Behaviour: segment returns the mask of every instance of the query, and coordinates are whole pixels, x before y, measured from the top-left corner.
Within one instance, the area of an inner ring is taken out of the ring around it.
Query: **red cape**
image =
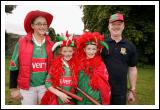
[[[59,79],[60,81],[61,75],[65,74],[64,73],[63,64],[61,60],[62,58],[62,56],[59,56],[53,60],[51,69],[50,69],[49,73],[51,77],[52,85],[53,87],[60,86]],[[47,90],[41,100],[41,103],[39,104],[44,105],[57,105],[58,103],[58,97],[54,94],[52,93],[48,90]],[[73,88],[69,91],[73,93],[75,92],[75,89],[73,89],[77,87],[77,79],[78,81],[77,77],[78,73],[77,65],[75,65],[74,61],[75,61],[74,57],[69,61],[68,62],[71,72],[71,74],[73,82]]]
[[[90,59],[85,59],[85,58],[81,61],[84,62],[80,64],[82,64],[81,66],[81,70],[83,70],[85,74],[87,74],[90,78],[90,79],[89,83],[93,90],[99,90],[101,94],[102,103],[103,105],[107,105],[110,104],[110,100],[111,90],[108,80],[109,80],[109,75],[105,65],[102,60],[101,57],[100,58],[97,54],[94,58]]]

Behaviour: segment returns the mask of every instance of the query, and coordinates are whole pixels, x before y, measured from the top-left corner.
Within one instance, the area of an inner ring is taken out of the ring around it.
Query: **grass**
[[[137,97],[136,95],[137,99],[136,102],[133,104],[140,105],[154,105],[155,103],[155,71],[154,67],[150,66],[149,68],[138,68],[138,73],[137,86],[136,91],[137,89]]]
[[[145,68],[141,67],[138,67],[138,72],[137,89],[137,99],[135,103],[133,104],[136,105],[154,105],[155,103],[155,68],[152,66],[146,66]],[[18,105],[20,104],[20,100],[14,100],[10,98],[9,87],[9,60],[10,59],[6,58],[5,63],[5,88],[6,86],[5,91],[5,104],[8,105]]]

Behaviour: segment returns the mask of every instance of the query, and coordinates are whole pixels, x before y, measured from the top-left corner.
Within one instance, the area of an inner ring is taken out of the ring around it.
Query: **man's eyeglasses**
[[[46,27],[49,26],[47,24],[38,23],[34,24],[34,25],[40,26],[39,27],[43,26]]]

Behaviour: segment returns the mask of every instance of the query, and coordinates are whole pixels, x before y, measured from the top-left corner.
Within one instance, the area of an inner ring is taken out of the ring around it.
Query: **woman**
[[[100,52],[103,46],[107,47],[108,49],[107,44],[106,45],[103,41],[103,36],[102,36],[97,32],[92,33],[90,32],[85,32],[78,40],[78,56],[82,56],[79,58],[81,59],[79,63],[81,71],[80,72],[78,76],[78,87],[94,99],[101,104],[110,104],[110,86],[108,82],[108,78],[109,76],[105,65],[102,60],[100,56]],[[94,103],[91,101],[79,91],[78,90],[77,95],[83,97],[83,101],[77,101],[77,104],[80,105],[91,105]]]
[[[36,11],[32,11],[27,14],[24,21],[24,27],[27,33],[25,36],[20,38],[15,47],[15,48],[10,64],[10,83],[11,97],[16,99],[17,98],[21,98],[21,104],[24,105],[34,105],[38,104],[46,90],[45,85],[44,87],[46,77],[47,75],[48,69],[50,66],[51,61],[53,57],[51,49],[54,43],[50,41],[50,37],[46,35],[46,33],[52,21],[53,17],[50,13],[45,12],[37,10]]]

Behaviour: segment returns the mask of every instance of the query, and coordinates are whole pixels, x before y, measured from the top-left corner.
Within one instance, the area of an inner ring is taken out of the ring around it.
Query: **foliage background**
[[[136,45],[139,58],[139,63],[150,64],[154,65],[155,55],[155,6],[153,5],[84,5],[80,7],[84,10],[83,11],[84,15],[82,19],[84,23],[84,30],[95,31],[102,32],[100,33],[105,34],[106,38],[109,37],[108,24],[109,16],[118,12],[123,13],[125,17],[125,29],[123,33],[123,37],[124,37],[131,41]]]

